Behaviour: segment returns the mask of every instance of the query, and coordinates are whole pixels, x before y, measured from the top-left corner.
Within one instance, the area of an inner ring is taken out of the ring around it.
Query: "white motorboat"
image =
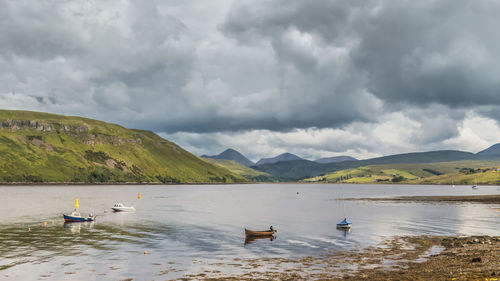
[[[133,206],[129,207],[125,206],[121,203],[115,203],[113,207],[111,209],[116,212],[135,212],[136,210]]]

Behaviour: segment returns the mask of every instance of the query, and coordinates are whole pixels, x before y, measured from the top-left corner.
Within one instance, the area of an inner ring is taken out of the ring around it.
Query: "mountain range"
[[[284,161],[253,166],[252,168],[269,174],[281,181],[294,181],[326,174],[336,171],[360,167],[370,165],[395,164],[418,163],[432,163],[471,160],[500,160],[500,154],[492,151],[488,154],[476,154],[468,152],[452,150],[443,150],[441,151],[418,152],[393,155],[362,160],[327,163],[319,163],[307,160],[303,160]]]
[[[453,150],[448,150],[421,152],[405,153],[373,158],[369,159],[359,160],[349,156],[342,156],[323,158],[312,161],[304,159],[296,155],[290,153],[286,153],[270,158],[263,158],[257,162],[254,166],[246,165],[253,169],[264,173],[269,176],[264,179],[272,178],[281,181],[295,181],[318,176],[342,170],[372,165],[394,165],[411,163],[416,164],[446,162],[474,160],[483,161],[500,159],[500,144],[497,144],[476,154],[469,152]],[[234,151],[246,159],[241,153]],[[223,160],[225,155],[220,154]],[[225,168],[231,169],[230,165]],[[232,158],[227,159],[232,161]]]

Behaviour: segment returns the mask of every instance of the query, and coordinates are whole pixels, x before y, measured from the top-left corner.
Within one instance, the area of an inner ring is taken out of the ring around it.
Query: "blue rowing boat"
[[[351,228],[352,222],[348,221],[345,217],[344,220],[343,220],[335,225],[339,228]]]

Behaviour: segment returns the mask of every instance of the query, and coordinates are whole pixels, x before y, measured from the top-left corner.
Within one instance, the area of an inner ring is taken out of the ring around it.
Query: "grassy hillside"
[[[197,182],[235,182],[246,181],[246,179],[224,168],[210,164],[170,142],[149,131],[127,129],[121,126],[85,118],[64,116],[37,112],[0,110],[0,182],[153,182],[174,183]]]
[[[219,159],[211,158],[201,158],[204,160],[213,164],[221,166],[227,169],[233,173],[244,177],[252,181],[256,181],[265,182],[274,181],[273,177],[266,173],[259,171],[253,169],[239,163],[234,160]]]
[[[451,184],[452,182],[456,184],[473,184],[477,178],[478,184],[500,184],[500,174],[497,170],[500,166],[500,162],[490,161],[467,160],[463,161],[432,163],[402,164],[372,165],[338,171],[322,176],[312,177],[303,181],[308,182],[339,182],[341,177],[345,183],[400,183],[423,184]]]

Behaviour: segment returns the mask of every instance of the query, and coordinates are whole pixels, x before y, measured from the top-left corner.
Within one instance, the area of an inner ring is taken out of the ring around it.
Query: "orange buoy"
[[[147,251],[144,251],[144,255],[148,254],[147,253]]]
[[[43,223],[44,227],[48,226],[47,225],[47,222],[45,220]]]

